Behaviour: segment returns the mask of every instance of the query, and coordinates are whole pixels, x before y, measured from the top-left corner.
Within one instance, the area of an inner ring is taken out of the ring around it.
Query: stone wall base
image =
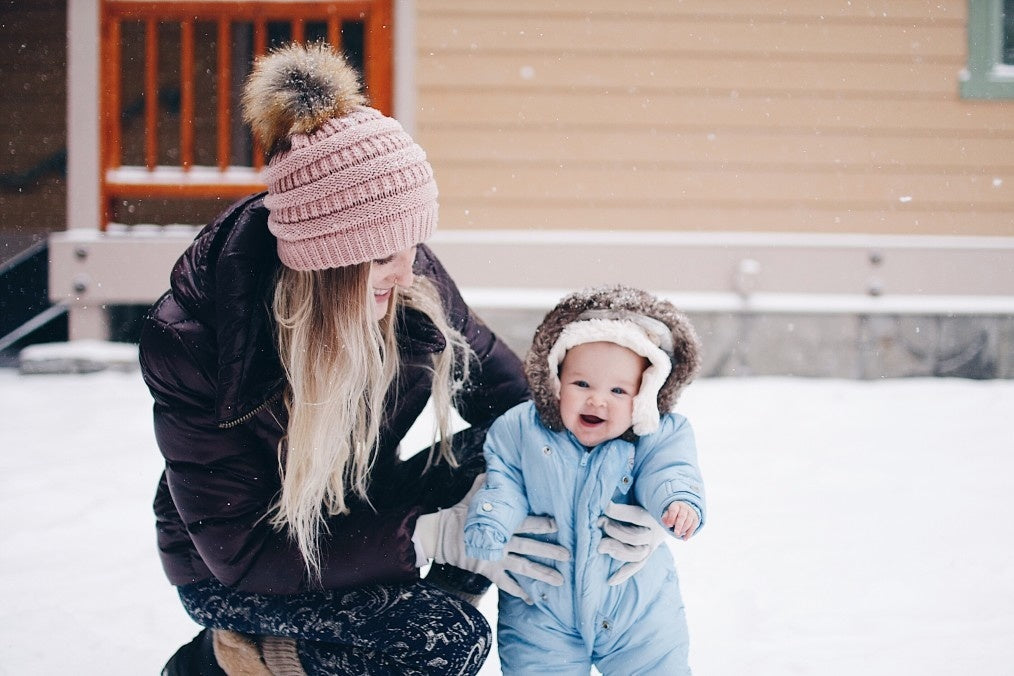
[[[1014,315],[813,314],[706,312],[687,312],[703,343],[703,376],[766,376],[775,375],[854,379],[943,376],[980,379],[1014,378]],[[476,307],[476,311],[514,350],[523,355],[528,349],[535,330],[545,310]]]

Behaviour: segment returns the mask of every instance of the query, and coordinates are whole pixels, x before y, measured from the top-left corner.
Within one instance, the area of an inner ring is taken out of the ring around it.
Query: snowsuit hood
[[[566,327],[603,311],[620,315],[629,314],[642,316],[661,323],[668,329],[672,341],[671,370],[659,389],[657,397],[657,408],[660,414],[670,411],[676,402],[680,393],[696,376],[700,368],[700,341],[688,318],[672,304],[639,289],[623,285],[612,285],[585,289],[566,296],[548,313],[536,330],[531,348],[526,356],[524,367],[535,405],[542,423],[552,431],[563,431],[564,425],[559,413],[559,394],[550,369],[557,369],[556,364],[551,364],[550,354]],[[636,440],[637,436],[631,428],[622,437],[629,441]]]

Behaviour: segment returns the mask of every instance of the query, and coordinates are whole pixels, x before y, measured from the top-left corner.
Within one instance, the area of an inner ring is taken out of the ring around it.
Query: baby
[[[705,517],[704,495],[692,429],[685,418],[670,411],[681,389],[691,381],[699,368],[699,342],[687,319],[669,303],[634,288],[616,286],[582,291],[564,298],[540,324],[524,367],[535,399],[507,411],[489,430],[484,449],[488,467],[484,485],[472,501],[465,529],[466,553],[475,558],[498,560],[514,530],[528,513],[554,517],[559,531],[550,537],[571,552],[570,562],[545,561],[558,567],[565,580],[561,587],[526,578],[517,579],[530,602],[502,592],[499,599],[498,647],[504,674],[543,673],[588,674],[593,664],[604,674],[656,673],[689,674],[687,624],[670,548],[658,547],[634,576],[607,552],[600,525],[604,517],[640,504],[675,536],[686,540],[700,528]]]

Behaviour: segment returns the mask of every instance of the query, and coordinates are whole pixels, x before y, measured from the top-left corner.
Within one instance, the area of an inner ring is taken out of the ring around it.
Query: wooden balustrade
[[[257,172],[263,165],[263,152],[236,119],[243,74],[236,64],[248,69],[251,60],[281,42],[323,40],[342,51],[345,30],[361,30],[362,77],[371,105],[390,115],[392,108],[392,0],[282,1],[159,1],[103,0],[101,6],[101,154],[102,228],[116,217],[116,202],[127,199],[236,197],[262,189]],[[125,85],[135,85],[142,100],[139,142],[125,141]],[[166,131],[159,126],[172,117],[160,103],[167,88],[178,93],[178,134],[166,142]],[[143,70],[124,54],[124,42],[128,32],[142,36],[143,48],[137,51]],[[202,146],[196,134],[198,123],[214,129],[214,141]],[[164,68],[173,50],[179,52],[177,79]],[[209,38],[214,44],[214,58],[208,63],[199,62],[198,51],[207,51]],[[214,105],[199,94],[212,82]],[[237,51],[236,34],[244,35],[245,49]],[[137,161],[124,161],[127,153]],[[210,151],[214,158],[205,162]]]

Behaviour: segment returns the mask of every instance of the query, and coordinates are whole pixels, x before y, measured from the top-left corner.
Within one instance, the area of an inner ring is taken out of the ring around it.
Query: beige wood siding
[[[416,4],[416,121],[418,138],[431,156],[441,189],[442,225],[447,228],[627,229],[1014,236],[1014,102],[962,101],[958,94],[958,77],[966,59],[966,0],[837,0],[613,2],[602,0],[515,0],[511,1],[419,0]]]

